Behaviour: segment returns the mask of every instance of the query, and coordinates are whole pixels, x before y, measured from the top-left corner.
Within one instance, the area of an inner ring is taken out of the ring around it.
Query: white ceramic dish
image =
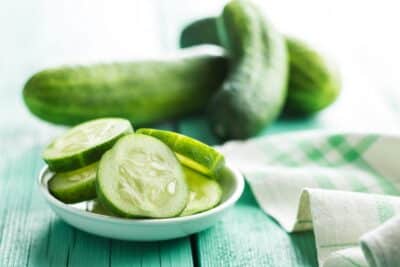
[[[137,241],[154,241],[172,239],[189,235],[206,229],[214,225],[234,204],[238,200],[242,193],[244,188],[244,179],[240,172],[228,165],[222,172],[219,181],[223,190],[223,196],[220,204],[212,209],[201,213],[183,217],[160,219],[137,219],[119,218],[95,213],[90,210],[93,205],[93,201],[84,202],[76,204],[70,205],[65,204],[51,195],[48,190],[48,181],[53,175],[46,166],[41,171],[39,177],[39,187],[47,202],[54,212],[63,220],[72,226],[84,231],[97,235],[110,238]]]

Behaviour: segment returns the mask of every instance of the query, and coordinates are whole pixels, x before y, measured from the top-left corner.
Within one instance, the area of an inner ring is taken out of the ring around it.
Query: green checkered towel
[[[276,219],[287,231],[292,232],[310,230],[314,231],[318,256],[319,265],[326,267],[363,266],[396,267],[400,265],[400,220],[388,224],[386,234],[378,227],[391,218],[400,213],[400,137],[371,134],[336,134],[321,132],[304,132],[260,138],[242,142],[231,142],[219,147],[229,161],[243,172],[261,208]]]

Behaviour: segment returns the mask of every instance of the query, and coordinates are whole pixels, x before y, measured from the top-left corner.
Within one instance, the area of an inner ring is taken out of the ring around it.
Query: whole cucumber
[[[340,93],[341,85],[340,75],[335,65],[322,56],[322,55],[302,41],[292,38],[287,38],[286,41],[289,53],[290,63],[288,90],[288,94],[285,107],[285,111],[289,114],[294,115],[306,115],[315,113],[325,108],[334,102]]]
[[[233,0],[226,5],[217,20],[218,35],[223,46],[227,51],[230,57],[230,71],[221,88],[211,100],[209,110],[211,127],[218,136],[224,139],[246,139],[256,134],[263,128],[275,120],[281,112],[286,97],[287,65],[287,53],[284,39],[265,19],[257,6],[246,0]]]
[[[289,72],[287,97],[284,108],[285,112],[291,115],[309,115],[319,111],[327,107],[333,103],[339,94],[341,89],[340,75],[337,69],[333,63],[328,61],[323,55],[302,41],[291,37],[285,37],[288,50],[289,60]],[[201,44],[210,44],[221,45],[217,32],[217,18],[213,17],[207,17],[193,22],[185,27],[182,32],[180,38],[180,47],[184,48]]]
[[[33,75],[26,84],[23,91],[24,101],[31,112],[40,118],[56,124],[73,125],[89,120],[102,117],[120,117],[128,119],[136,126],[142,126],[187,114],[203,110],[210,98],[221,85],[227,70],[227,60],[221,56],[200,54],[188,57],[165,60],[140,61],[134,62],[106,64],[99,64],[84,66],[69,66],[45,70]]]

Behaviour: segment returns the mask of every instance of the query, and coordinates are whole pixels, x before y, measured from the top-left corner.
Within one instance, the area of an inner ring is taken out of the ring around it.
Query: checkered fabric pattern
[[[261,138],[240,142],[230,142],[218,148],[234,166],[238,167],[244,174],[261,208],[276,220],[289,232],[313,230],[315,236],[319,265],[327,267],[358,266],[380,266],[364,255],[360,245],[360,238],[396,215],[400,215],[400,137],[374,134],[337,134],[321,132],[303,132]],[[400,266],[400,258],[398,263],[392,266]]]

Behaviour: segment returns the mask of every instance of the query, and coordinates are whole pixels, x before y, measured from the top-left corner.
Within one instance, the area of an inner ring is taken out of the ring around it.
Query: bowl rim
[[[244,178],[240,171],[229,164],[225,164],[225,168],[231,172],[236,185],[231,194],[225,201],[206,211],[182,217],[160,218],[152,218],[148,219],[140,218],[128,218],[116,217],[84,211],[68,205],[57,199],[49,192],[47,183],[43,181],[47,173],[51,172],[46,164],[41,170],[38,177],[38,185],[42,194],[50,205],[53,205],[63,210],[65,210],[77,216],[82,216],[91,219],[113,223],[134,224],[138,224],[142,225],[146,224],[162,224],[184,222],[204,218],[217,213],[221,212],[236,203],[244,191]]]

